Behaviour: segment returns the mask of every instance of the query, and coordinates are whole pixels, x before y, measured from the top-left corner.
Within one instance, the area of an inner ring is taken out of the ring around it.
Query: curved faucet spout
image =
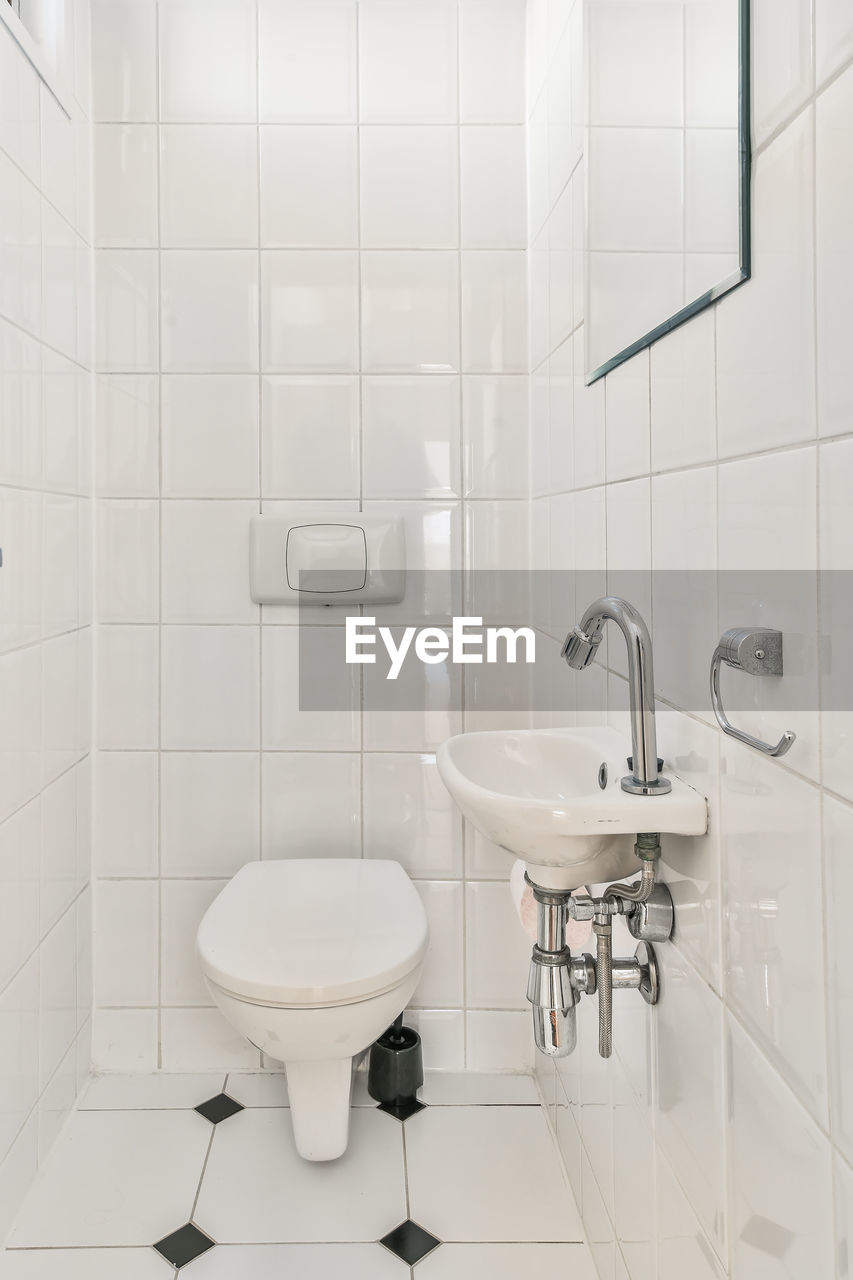
[[[628,652],[629,694],[632,734],[632,775],[621,780],[622,789],[635,794],[650,795],[667,794],[671,789],[670,781],[659,776],[656,738],[652,647],[648,629],[641,615],[628,601],[618,597],[603,597],[594,602],[585,612],[579,624],[568,634],[561,653],[570,667],[577,670],[585,669],[593,660],[603,637],[604,625],[609,621],[616,623],[625,638]]]

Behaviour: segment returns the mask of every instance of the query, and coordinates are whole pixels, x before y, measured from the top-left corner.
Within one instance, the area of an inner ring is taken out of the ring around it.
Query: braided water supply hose
[[[595,918],[593,926],[597,942],[596,948],[599,1022],[599,1053],[602,1058],[610,1058],[612,1054],[612,915],[608,914]],[[617,899],[632,903],[642,903],[648,900],[655,886],[657,863],[660,857],[659,833],[639,833],[634,852],[642,863],[641,880],[636,884],[615,883],[607,888],[603,896],[606,903]]]

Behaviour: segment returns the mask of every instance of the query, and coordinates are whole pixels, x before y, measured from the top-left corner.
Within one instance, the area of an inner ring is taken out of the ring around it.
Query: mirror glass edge
[[[751,0],[739,0],[739,15],[738,118],[740,170],[739,174],[740,266],[738,270],[593,370],[585,373],[584,384],[590,386],[682,324],[688,321],[751,278],[752,269],[751,214],[751,81],[750,68]],[[589,290],[587,278],[584,291],[586,304],[584,351],[586,351]],[[587,128],[583,161],[586,175],[589,158],[589,132]],[[590,80],[590,62],[588,45],[584,57],[588,94]],[[587,200],[586,217],[586,245],[589,241],[588,215],[589,211]],[[584,22],[584,37],[586,43],[589,24]],[[585,192],[589,190],[586,180]],[[586,250],[584,259],[586,271]]]

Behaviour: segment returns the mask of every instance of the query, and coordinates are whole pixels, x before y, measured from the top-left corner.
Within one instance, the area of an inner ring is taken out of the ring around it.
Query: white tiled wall
[[[297,637],[293,612],[254,607],[247,591],[249,517],[284,500],[401,511],[412,568],[451,569],[471,558],[472,529],[510,537],[523,565],[528,513],[524,2],[515,0],[93,0],[98,369],[98,552],[96,1065],[180,1070],[252,1063],[258,1055],[225,1026],[199,981],[192,943],[196,924],[214,894],[245,861],[262,856],[397,857],[414,878],[430,918],[432,947],[413,1016],[424,1033],[427,1060],[441,1067],[521,1067],[532,1055],[524,1000],[528,946],[510,909],[505,859],[474,848],[436,775],[433,749],[463,723],[459,705],[423,698],[421,711],[362,714],[356,685],[351,712],[300,714],[296,705]]]
[[[794,616],[762,615],[785,632],[791,679],[807,683],[804,712],[757,709],[743,716],[748,729],[774,739],[791,726],[799,738],[783,762],[765,759],[720,734],[706,705],[691,697],[687,678],[698,662],[702,675],[720,631],[748,621],[727,601],[700,596],[678,636],[655,633],[660,752],[711,800],[710,834],[702,841],[666,839],[663,860],[677,910],[675,945],[660,946],[664,999],[653,1014],[628,993],[614,1002],[615,1054],[609,1065],[596,1058],[595,1002],[582,1003],[580,1053],[541,1075],[602,1280],[848,1277],[850,1264],[852,1002],[846,921],[853,814],[851,715],[834,702],[832,666],[849,648],[827,587],[820,617],[817,598]],[[850,569],[853,424],[850,363],[851,223],[853,216],[853,24],[847,4],[790,0],[753,3],[754,173],[753,280],[589,389],[583,387],[582,224],[584,170],[577,147],[568,174],[564,98],[583,110],[574,55],[582,38],[582,0],[531,0],[528,13],[533,561],[539,567],[607,568],[600,584],[616,592],[624,570],[633,570],[631,592],[652,623],[659,582],[639,576],[650,569]],[[618,642],[610,650],[614,671],[591,670],[575,678],[578,707],[625,727],[625,682],[617,672]],[[634,950],[626,935],[617,951]]]
[[[0,21],[0,616],[0,1091],[0,1236],[66,1116],[89,1067],[91,1031],[91,895],[89,885],[91,842],[91,466],[92,452],[90,156],[88,10],[84,0],[66,5],[70,55],[65,72],[70,119],[28,61],[6,23]]]

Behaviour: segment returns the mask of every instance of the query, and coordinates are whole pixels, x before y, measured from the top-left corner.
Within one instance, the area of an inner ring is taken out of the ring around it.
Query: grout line
[[[156,785],[157,789],[157,961],[156,1062],[159,1069],[163,1066],[163,903],[162,876],[163,787],[162,726],[163,696],[163,568],[164,562],[162,497],[164,485],[163,413],[163,314],[162,271],[162,141],[160,3],[156,0],[154,13],[155,61],[156,166],[155,183],[157,230],[157,416],[158,420],[157,441],[158,490],[157,499],[158,527],[157,697]]]

